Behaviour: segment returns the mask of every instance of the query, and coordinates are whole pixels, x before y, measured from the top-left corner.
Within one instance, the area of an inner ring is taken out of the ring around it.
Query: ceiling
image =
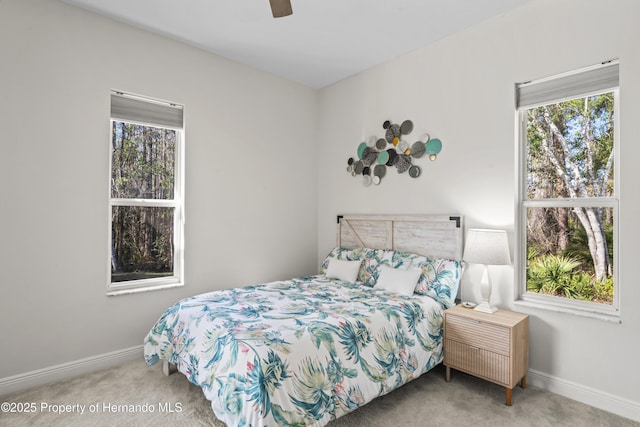
[[[273,19],[268,0],[63,0],[65,2],[150,31],[190,44],[219,55],[269,72],[314,88],[320,88],[377,65],[515,8],[534,0],[291,0],[294,13],[290,16]]]

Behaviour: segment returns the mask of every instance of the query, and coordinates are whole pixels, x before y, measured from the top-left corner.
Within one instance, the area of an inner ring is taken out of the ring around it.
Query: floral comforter
[[[144,348],[145,360],[151,366],[163,358],[173,363],[189,380],[202,388],[217,417],[230,426],[323,425],[394,389],[426,372],[442,361],[443,308],[430,297],[416,294],[409,297],[357,284],[327,278],[321,275],[208,293],[181,300],[165,312],[146,337]]]

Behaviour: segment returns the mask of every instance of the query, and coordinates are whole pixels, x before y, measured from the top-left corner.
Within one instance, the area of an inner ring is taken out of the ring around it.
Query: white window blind
[[[162,127],[179,128],[183,128],[183,107],[179,105],[158,101],[152,101],[146,98],[143,100],[131,95],[116,92],[112,92],[111,97],[111,118],[131,122],[153,125],[157,125]]]
[[[610,61],[595,66],[569,73],[565,75],[523,83],[516,85],[516,108],[529,107],[556,102],[597,93],[619,86],[619,61]]]

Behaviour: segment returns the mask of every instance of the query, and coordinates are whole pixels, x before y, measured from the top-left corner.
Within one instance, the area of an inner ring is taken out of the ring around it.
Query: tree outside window
[[[120,200],[137,199],[139,204],[148,199],[150,206],[115,205],[112,209],[112,261],[111,282],[119,282],[169,276],[173,275],[173,239],[174,207],[153,206],[154,201],[173,199],[174,189],[176,134],[175,130],[139,125],[114,120],[112,130],[112,157],[111,198]]]
[[[523,267],[523,295],[551,296],[556,304],[560,300],[585,302],[615,310],[617,302],[615,269],[616,231],[618,199],[615,191],[617,96],[618,89],[611,84],[613,80],[602,79],[603,68],[596,68],[596,74],[585,77],[579,73],[556,80],[548,80],[532,90],[544,94],[536,99],[535,105],[520,105],[519,111],[522,122],[521,175],[520,203],[521,209],[520,233],[524,247],[521,254]],[[561,92],[560,96],[551,89],[554,85]],[[562,93],[564,86],[570,86],[569,93]],[[615,69],[615,86],[617,86],[617,63]],[[529,95],[525,92],[520,101]]]
[[[116,93],[112,95],[110,202],[110,270],[109,293],[129,292],[133,289],[148,289],[158,287],[175,286],[181,284],[181,207],[181,168],[182,108],[174,105]]]

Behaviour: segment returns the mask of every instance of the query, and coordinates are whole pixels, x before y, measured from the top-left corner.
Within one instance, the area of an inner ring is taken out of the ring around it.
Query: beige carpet
[[[208,402],[199,388],[193,385],[180,373],[165,378],[159,366],[147,367],[142,359],[106,370],[82,376],[2,397],[0,402],[8,402],[16,409],[35,403],[35,413],[0,413],[0,426],[204,426],[225,427],[215,417]],[[513,392],[513,407],[504,406],[504,389],[495,385],[458,372],[452,372],[452,382],[446,383],[444,379],[444,367],[439,367],[386,396],[381,397],[352,413],[330,423],[329,427],[444,426],[554,426],[640,426],[635,422],[533,387],[525,389],[516,388]],[[55,413],[60,410],[75,411],[68,413]],[[77,413],[83,406],[84,414]]]

